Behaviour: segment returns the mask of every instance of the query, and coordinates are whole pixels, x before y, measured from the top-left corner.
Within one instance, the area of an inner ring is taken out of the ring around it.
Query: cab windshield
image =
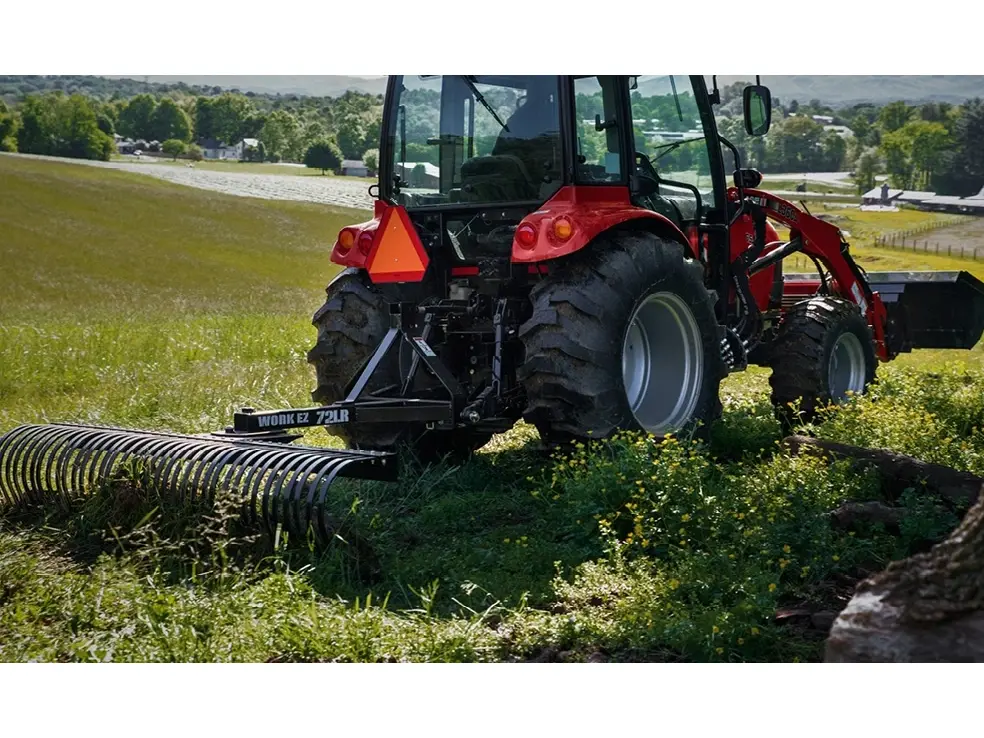
[[[561,187],[562,170],[558,83],[556,76],[449,76],[425,75],[398,77],[391,105],[389,138],[390,162],[388,181],[382,183],[384,193],[397,204],[412,208],[458,203],[494,204],[545,201]]]

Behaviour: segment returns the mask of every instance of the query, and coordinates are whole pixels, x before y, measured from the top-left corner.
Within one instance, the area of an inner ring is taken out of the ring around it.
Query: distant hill
[[[127,78],[136,80],[170,84],[181,82],[193,86],[217,86],[227,89],[238,89],[244,92],[251,91],[260,94],[275,94],[337,97],[348,90],[377,94],[384,94],[386,84],[386,77],[376,77],[305,75],[282,76],[278,75],[250,76],[224,75],[143,75],[115,76],[103,75],[112,79],[120,79]]]
[[[804,102],[815,99],[829,105],[846,105],[864,102],[883,103],[901,99],[910,103],[930,101],[960,102],[978,96],[984,96],[984,76],[956,75],[869,75],[779,76],[766,74],[762,79],[781,100],[788,101],[794,99]],[[196,76],[146,76],[150,82],[184,82],[190,85],[213,85],[261,93],[336,96],[349,89],[376,94],[385,92],[385,77],[331,76],[300,75],[296,76],[242,76],[204,75]],[[734,76],[721,75],[717,78],[722,86],[735,81],[755,79],[753,75]],[[132,79],[143,80],[145,76],[133,76]]]

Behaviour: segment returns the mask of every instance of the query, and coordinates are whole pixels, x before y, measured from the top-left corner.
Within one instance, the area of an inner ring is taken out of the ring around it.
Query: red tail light
[[[371,250],[374,238],[375,231],[363,231],[358,239],[358,246],[359,250],[363,255],[368,256]]]
[[[537,242],[537,229],[532,225],[527,223],[519,226],[516,231],[515,238],[519,245],[523,248],[527,250],[533,249]]]

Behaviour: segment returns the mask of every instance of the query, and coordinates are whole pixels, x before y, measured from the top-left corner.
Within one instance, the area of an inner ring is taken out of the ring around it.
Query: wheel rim
[[[844,333],[835,341],[830,354],[828,369],[828,383],[831,399],[835,401],[841,401],[847,397],[848,392],[859,394],[864,390],[865,380],[865,358],[861,341],[854,333]]]
[[[623,341],[622,354],[623,383],[631,412],[639,425],[649,433],[660,434],[678,431],[691,419],[699,399],[703,374],[703,340],[695,317],[689,306],[676,294],[661,292],[647,296],[633,313]]]

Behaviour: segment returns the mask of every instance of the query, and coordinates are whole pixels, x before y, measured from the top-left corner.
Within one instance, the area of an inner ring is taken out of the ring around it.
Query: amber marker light
[[[353,230],[346,228],[339,233],[338,240],[338,246],[340,250],[347,252],[355,245],[356,235]]]
[[[553,233],[556,239],[560,241],[566,241],[570,239],[574,232],[574,227],[572,221],[565,216],[562,216],[553,221]]]

